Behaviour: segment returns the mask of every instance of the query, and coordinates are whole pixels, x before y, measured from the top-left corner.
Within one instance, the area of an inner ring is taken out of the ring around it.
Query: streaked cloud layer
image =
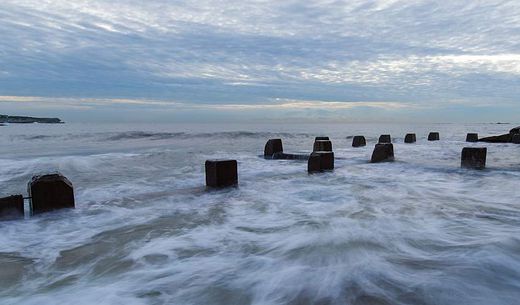
[[[61,110],[65,116],[80,117],[82,113],[110,113],[122,108],[128,111],[160,108],[205,111],[243,111],[249,116],[262,116],[267,111],[280,111],[280,118],[294,110],[302,118],[335,116],[338,111],[348,120],[353,112],[366,119],[378,119],[387,115],[401,117],[412,112],[436,120],[444,119],[446,113],[456,111],[463,118],[465,109],[479,120],[498,120],[497,115],[512,119],[520,114],[520,1],[407,1],[403,0],[299,1],[168,1],[100,0],[80,1],[4,0],[0,5],[0,96],[0,109],[41,112],[45,109]],[[367,110],[358,113],[354,108]]]

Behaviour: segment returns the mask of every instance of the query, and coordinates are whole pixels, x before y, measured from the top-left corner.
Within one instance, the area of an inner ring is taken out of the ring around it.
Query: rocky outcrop
[[[520,144],[520,134],[513,134],[512,137],[512,143],[515,144]]]
[[[3,123],[21,123],[25,124],[30,123],[36,123],[55,124],[59,124],[64,123],[61,119],[57,118],[40,118],[36,117],[16,116],[0,115],[0,124]]]
[[[479,139],[479,142],[496,143],[510,143],[512,140],[512,135],[510,134],[502,134],[504,135],[486,137]]]
[[[513,139],[513,135],[520,134],[520,126],[519,126],[510,130],[508,134],[505,134],[496,136],[492,136],[479,139],[479,142],[498,143],[512,143]]]

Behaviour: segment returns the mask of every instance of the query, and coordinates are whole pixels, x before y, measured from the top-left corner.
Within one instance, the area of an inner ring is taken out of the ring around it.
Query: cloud
[[[227,110],[237,111],[248,110],[252,110],[303,109],[323,109],[327,110],[344,109],[350,109],[358,107],[369,107],[389,109],[395,109],[415,107],[417,105],[409,105],[397,102],[376,102],[364,101],[360,102],[338,101],[295,100],[281,99],[275,99],[267,103],[245,104],[195,104],[187,102],[153,100],[145,99],[111,99],[81,98],[57,98],[26,96],[0,96],[0,103],[23,104],[29,104],[38,105],[41,107],[80,107],[91,108],[97,106],[116,106],[120,105],[135,106],[142,106],[164,108],[176,109]]]
[[[202,0],[195,2],[158,0],[149,1],[125,0],[114,1],[102,0],[4,0],[0,5],[0,28],[3,34],[0,49],[0,96],[37,96],[62,99],[73,98],[85,107],[107,107],[107,100],[112,107],[122,100],[121,107],[180,107],[176,102],[182,101],[182,107],[239,107],[253,109],[273,108],[272,101],[322,101],[328,104],[298,104],[294,106],[316,109],[333,107],[331,102],[344,103],[346,109],[355,102],[370,101],[370,106],[391,109],[413,105],[425,108],[463,100],[465,105],[479,105],[493,100],[498,105],[507,106],[518,102],[520,79],[520,3],[513,1],[490,0],[485,2],[420,0],[416,1],[392,0],[237,1]]]

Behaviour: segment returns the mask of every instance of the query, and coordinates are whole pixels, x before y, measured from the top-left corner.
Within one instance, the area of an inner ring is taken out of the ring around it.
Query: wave
[[[301,136],[311,136],[307,134],[281,133],[259,132],[238,131],[226,132],[202,133],[168,132],[153,132],[131,131],[114,134],[106,138],[107,141],[133,140],[138,139],[162,140],[167,139],[178,139],[201,138],[259,138],[266,139],[276,137],[291,138]]]
[[[40,141],[57,140],[75,140],[79,138],[85,139],[89,139],[102,142],[134,140],[165,140],[170,139],[213,138],[251,138],[255,139],[284,138],[309,137],[314,137],[314,135],[302,133],[286,133],[264,132],[235,131],[227,132],[201,133],[171,132],[157,132],[135,131],[126,131],[124,132],[114,132],[71,134],[47,135],[18,135],[10,137],[11,141]]]

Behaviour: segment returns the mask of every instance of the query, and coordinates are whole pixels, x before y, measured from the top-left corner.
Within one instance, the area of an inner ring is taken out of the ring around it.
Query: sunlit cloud
[[[151,100],[147,99],[106,99],[84,98],[56,98],[25,96],[0,96],[0,103],[7,103],[38,104],[42,106],[49,105],[49,106],[78,107],[108,106],[121,105],[137,105],[153,107],[160,107],[176,109],[226,110],[238,111],[243,110],[261,110],[312,109],[328,110],[343,109],[350,109],[358,107],[370,107],[388,109],[414,108],[418,105],[412,105],[396,102],[381,102],[359,101],[355,102],[343,101],[294,100],[276,98],[267,103],[247,104],[196,104],[184,102]]]

